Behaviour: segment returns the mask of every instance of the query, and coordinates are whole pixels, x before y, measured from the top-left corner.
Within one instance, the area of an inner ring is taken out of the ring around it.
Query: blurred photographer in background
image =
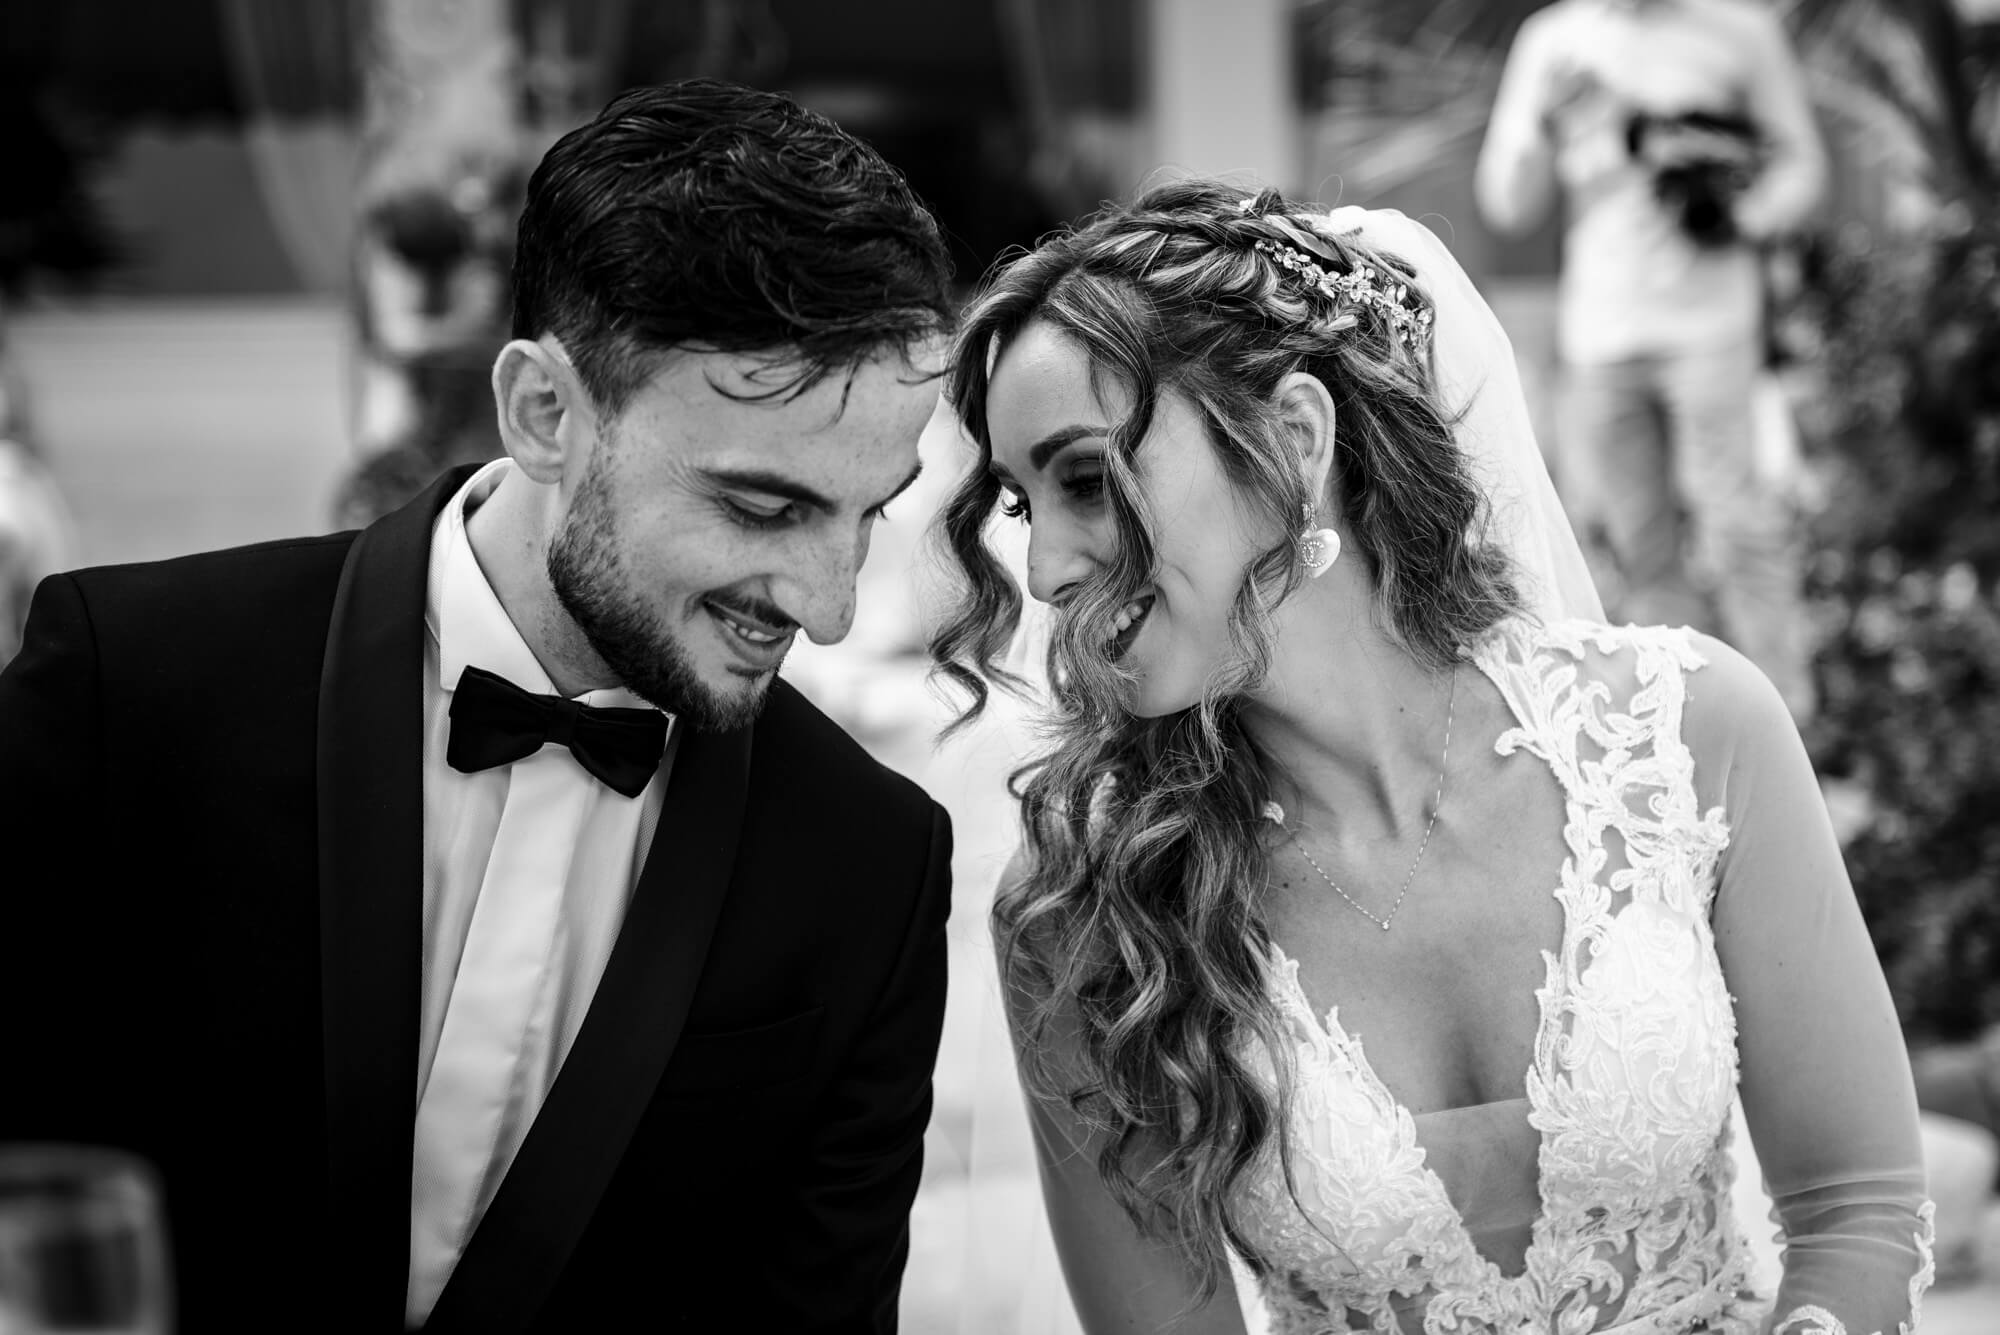
[[[1504,232],[1523,232],[1543,222],[1561,194],[1566,211],[1557,329],[1565,376],[1556,475],[1574,519],[1612,567],[1603,583],[1613,617],[1647,623],[1688,624],[1723,635],[1766,671],[1801,722],[1814,711],[1809,645],[1800,598],[1800,552],[1788,481],[1757,446],[1756,403],[1765,359],[1763,249],[1801,224],[1820,197],[1827,167],[1799,69],[1776,13],[1753,0],[1558,0],[1528,18],[1509,54],[1476,174],[1479,205],[1489,224]]]

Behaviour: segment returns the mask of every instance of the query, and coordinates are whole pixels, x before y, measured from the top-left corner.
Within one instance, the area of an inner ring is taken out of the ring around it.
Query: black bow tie
[[[531,693],[496,675],[469,665],[462,673],[451,702],[447,762],[456,770],[471,773],[519,761],[549,743],[567,746],[583,769],[627,798],[639,796],[659,766],[669,731],[668,719],[658,710],[586,706],[558,696]]]

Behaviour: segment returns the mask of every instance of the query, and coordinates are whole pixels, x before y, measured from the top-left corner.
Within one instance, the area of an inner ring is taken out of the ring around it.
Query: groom
[[[947,262],[936,226],[892,167],[829,122],[786,99],[707,80],[629,92],[551,149],[534,176],[520,226],[513,333],[492,373],[506,460],[448,475],[415,502],[364,531],[51,577],[39,588],[20,653],[0,685],[0,1141],[84,1141],[137,1150],[162,1175],[182,1330],[553,1332],[624,1329],[882,1331],[893,1329],[944,999],[950,829],[942,809],[868,756],[775,675],[794,637],[843,638],[873,521],[917,473],[917,438],[936,398],[934,341],[948,323]]]

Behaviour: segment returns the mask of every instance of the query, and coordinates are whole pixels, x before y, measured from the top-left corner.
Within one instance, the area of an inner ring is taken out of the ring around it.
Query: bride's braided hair
[[[1229,1218],[1229,1194],[1247,1167],[1275,1144],[1287,1088],[1281,1059],[1276,1102],[1246,1063],[1243,1039],[1259,1034],[1271,1053],[1288,1053],[1264,984],[1270,940],[1255,906],[1267,873],[1257,814],[1272,790],[1268,765],[1239,719],[1242,698],[1268,671],[1271,609],[1300,579],[1291,539],[1302,507],[1322,505],[1277,411],[1277,385],[1294,370],[1316,375],[1336,403],[1337,441],[1331,487],[1352,551],[1368,565],[1384,625],[1419,661],[1438,667],[1521,602],[1503,559],[1479,544],[1484,508],[1434,388],[1429,355],[1429,301],[1407,263],[1325,229],[1279,196],[1197,179],[1164,186],[1050,241],[996,274],[966,313],[952,359],[950,396],[982,456],[946,505],[938,531],[968,584],[964,601],[931,640],[940,673],[972,694],[962,725],[982,710],[990,681],[1013,683],[999,661],[1018,624],[1022,596],[984,540],[1001,491],[991,474],[987,403],[992,367],[1030,322],[1043,321],[1083,349],[1095,384],[1129,391],[1132,409],[1112,430],[1105,453],[1105,497],[1118,534],[1116,558],[1067,599],[1048,653],[1053,748],[1018,772],[1028,874],[1003,890],[993,909],[1004,983],[1021,1011],[1027,1079],[1037,1096],[1065,1101],[1107,1132],[1098,1169],[1140,1227],[1175,1244],[1210,1293],[1226,1276],[1225,1238],[1257,1261]],[[1230,616],[1231,652],[1194,707],[1160,719],[1131,716],[1126,669],[1102,653],[1117,609],[1152,581],[1156,550],[1133,457],[1168,391],[1192,406],[1231,485],[1285,537],[1250,563]]]

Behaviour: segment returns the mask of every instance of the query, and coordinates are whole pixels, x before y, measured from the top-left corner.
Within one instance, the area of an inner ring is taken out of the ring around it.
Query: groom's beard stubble
[[[701,733],[729,732],[751,724],[764,707],[771,678],[767,676],[734,692],[717,691],[705,683],[681,641],[638,597],[626,580],[604,478],[594,466],[582,483],[562,529],[548,550],[546,571],[559,600],[595,652],[627,688]]]

